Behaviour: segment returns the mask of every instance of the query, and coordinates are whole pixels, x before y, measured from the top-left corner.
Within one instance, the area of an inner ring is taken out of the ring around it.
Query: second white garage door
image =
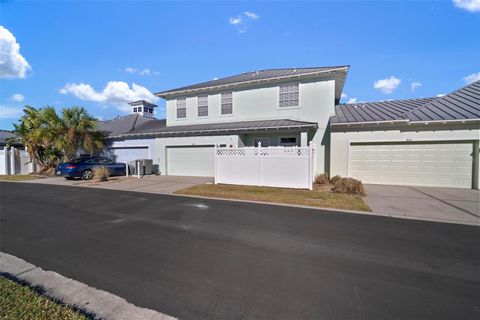
[[[167,174],[170,175],[193,176],[197,176],[214,177],[214,146],[196,146],[194,147],[167,147]]]
[[[394,143],[390,144],[351,144],[350,149],[350,160],[349,176],[360,180],[365,183],[382,184],[427,186],[441,187],[472,188],[472,157],[473,147],[472,143]]]
[[[117,162],[123,163],[127,163],[131,161],[142,159],[149,159],[150,155],[149,152],[149,148],[146,146],[140,146],[138,147],[118,147],[110,148],[111,159],[112,158]]]

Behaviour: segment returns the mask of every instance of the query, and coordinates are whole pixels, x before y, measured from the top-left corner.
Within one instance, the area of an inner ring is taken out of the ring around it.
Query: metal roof
[[[308,76],[317,76],[332,73],[337,82],[336,87],[336,96],[338,100],[340,96],[349,67],[350,66],[347,65],[343,66],[319,67],[301,68],[268,69],[242,73],[237,75],[227,77],[199,83],[192,85],[177,88],[155,93],[155,95],[164,98],[201,91],[222,89],[223,90],[235,85],[248,85],[255,86],[268,80],[279,80],[279,81],[297,77],[308,78]]]
[[[13,132],[6,130],[0,130],[0,145],[3,146],[7,143],[4,142],[8,139],[13,138],[18,138],[16,134]]]
[[[401,117],[406,113],[412,111],[421,106],[435,99],[436,98],[421,98],[419,99],[397,100],[364,103],[346,104],[340,104],[335,106],[335,116],[331,117],[330,121],[332,124],[337,123],[375,122],[382,121],[400,120],[405,118]]]
[[[110,136],[114,136],[132,131],[138,126],[150,121],[155,121],[155,119],[144,117],[138,114],[132,114],[128,115],[101,122],[98,127],[99,130],[105,132]]]
[[[401,121],[408,123],[436,121],[444,121],[442,122],[465,120],[476,120],[480,119],[480,81],[477,81],[451,93],[442,97],[384,101],[352,104],[340,104],[335,106],[335,115],[330,118],[330,123],[334,125],[364,124],[384,122]]]
[[[405,117],[409,119],[412,122],[423,121],[421,122],[432,121],[474,119],[480,119],[480,81],[477,81],[451,93],[436,99],[406,114]]]
[[[137,127],[128,133],[120,134],[116,137],[124,137],[134,135],[154,135],[158,136],[167,135],[179,135],[200,134],[204,134],[216,132],[251,132],[261,130],[277,130],[299,128],[303,128],[307,129],[314,128],[318,128],[316,123],[284,119],[280,119],[278,120],[244,121],[238,122],[233,122],[206,124],[173,126],[166,127],[165,120],[154,120]]]
[[[154,107],[157,107],[157,105],[145,100],[135,100],[137,101],[132,101],[128,103],[129,105],[133,106],[142,105],[146,105]]]

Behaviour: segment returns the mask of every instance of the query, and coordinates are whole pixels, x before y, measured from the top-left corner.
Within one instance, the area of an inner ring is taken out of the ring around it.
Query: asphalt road
[[[293,208],[84,188],[15,183],[0,183],[0,250],[15,255],[41,267],[116,294],[139,306],[151,308],[184,319],[464,319],[480,319],[480,227],[427,222]]]

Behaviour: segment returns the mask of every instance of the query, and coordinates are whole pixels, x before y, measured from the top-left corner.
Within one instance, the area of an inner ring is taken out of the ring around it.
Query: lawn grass
[[[219,198],[248,200],[287,204],[303,205],[310,206],[365,211],[371,211],[367,204],[363,200],[361,196],[341,194],[323,190],[309,190],[248,186],[213,184],[203,184],[176,191],[176,194],[200,196]]]
[[[25,181],[37,179],[39,178],[38,176],[28,175],[0,175],[0,181]]]
[[[1,276],[0,277],[0,319],[9,319],[28,320],[32,319],[45,320],[85,320],[90,319],[85,316],[66,306],[58,303],[37,293],[33,289]]]

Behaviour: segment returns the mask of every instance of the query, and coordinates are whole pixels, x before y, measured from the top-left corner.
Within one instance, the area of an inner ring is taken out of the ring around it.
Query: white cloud
[[[341,95],[341,99],[345,99],[349,96],[347,94],[343,93]]]
[[[245,15],[246,16],[251,19],[254,20],[258,19],[259,17],[260,16],[252,12],[245,11],[244,13]]]
[[[29,70],[31,70],[31,67],[27,61],[20,53],[20,46],[13,34],[3,26],[0,26],[0,78],[24,78]]]
[[[411,85],[411,90],[412,92],[416,90],[417,89],[422,86],[422,83],[418,82],[412,82]]]
[[[374,82],[374,87],[375,89],[379,89],[382,93],[386,94],[390,94],[391,93],[400,85],[401,81],[400,79],[396,78],[393,76],[389,77],[391,78],[382,79]]]
[[[14,94],[11,98],[11,100],[15,101],[16,102],[23,102],[25,97],[24,96],[23,94],[17,93],[18,94]]]
[[[0,119],[16,119],[20,118],[23,112],[23,111],[22,107],[13,107],[4,105],[0,105]]]
[[[356,98],[351,98],[346,102],[350,104],[356,103],[358,99]]]
[[[146,75],[149,76],[153,75],[157,75],[160,73],[157,71],[152,71],[151,69],[145,68],[141,70],[133,67],[127,67],[123,70],[126,72],[132,74]]]
[[[480,10],[480,0],[453,0],[454,5],[459,8],[466,10],[470,12],[479,12]]]
[[[63,88],[58,91],[62,94],[72,94],[82,100],[100,102],[106,104],[111,104],[123,111],[127,112],[131,109],[127,104],[128,102],[138,100],[146,100],[152,102],[158,101],[158,97],[154,95],[146,88],[133,82],[131,88],[126,82],[118,81],[111,81],[106,84],[104,89],[100,92],[95,91],[89,84],[79,83],[81,84],[72,83],[66,84]]]
[[[123,70],[126,72],[132,74],[136,73],[138,69],[136,68],[131,67],[127,67]]]
[[[243,18],[242,20],[241,16],[236,16],[238,17],[230,17],[229,19],[229,23],[233,25],[238,25],[242,23],[243,22]]]
[[[228,21],[232,25],[236,28],[239,34],[245,33],[248,29],[250,22],[254,20],[258,20],[259,19],[259,15],[255,13],[247,11],[246,11],[241,14],[236,16],[234,16],[230,17]]]
[[[464,81],[467,85],[477,81],[480,81],[480,72],[478,72],[469,75],[463,78]]]
[[[436,97],[442,97],[446,95],[445,93],[439,93],[441,94],[437,94]]]

